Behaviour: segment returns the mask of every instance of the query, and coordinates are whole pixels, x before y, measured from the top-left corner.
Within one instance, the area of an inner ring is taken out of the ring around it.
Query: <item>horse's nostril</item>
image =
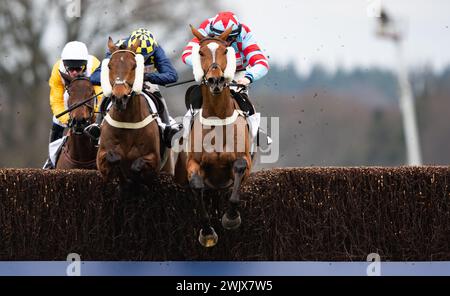
[[[215,78],[211,77],[207,79],[209,85],[210,84],[214,84],[215,82]]]
[[[78,126],[83,125],[87,123],[87,119],[83,117],[84,118],[74,118],[74,124]]]
[[[221,78],[220,76],[219,83],[224,83],[225,82],[225,78],[222,76]]]

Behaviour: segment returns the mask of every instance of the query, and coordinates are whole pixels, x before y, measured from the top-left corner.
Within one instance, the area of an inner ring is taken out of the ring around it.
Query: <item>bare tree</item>
[[[45,156],[47,145],[47,136],[51,118],[48,103],[48,88],[47,84],[52,64],[56,61],[63,46],[69,40],[79,40],[85,42],[91,52],[96,53],[100,60],[105,50],[108,35],[116,39],[127,36],[132,30],[141,27],[149,28],[155,32],[158,40],[163,40],[165,49],[170,57],[177,58],[189,36],[188,23],[197,22],[214,14],[217,10],[215,2],[204,0],[199,1],[157,0],[115,0],[111,1],[63,0],[2,0],[0,4],[0,50],[1,54],[0,71],[0,152],[3,156],[0,160],[0,166],[10,165],[19,166],[38,166]],[[74,15],[78,10],[80,15]]]

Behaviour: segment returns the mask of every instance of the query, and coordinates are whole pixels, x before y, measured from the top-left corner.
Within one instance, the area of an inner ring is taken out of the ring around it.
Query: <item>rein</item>
[[[85,100],[75,104],[71,106],[71,107],[64,111],[54,116],[57,118],[58,118],[64,115],[81,106],[85,104],[95,98],[103,94],[102,92],[99,93]]]
[[[66,90],[70,98],[70,86],[76,81],[89,81],[90,83],[90,79],[88,77],[82,76],[78,76],[71,80],[69,85],[66,86]],[[89,117],[90,119],[92,118],[94,114],[93,109],[94,111],[94,106],[89,104],[86,104],[91,100],[83,100],[83,105],[85,105],[90,109],[90,113]],[[82,105],[80,105],[78,106],[79,103],[76,103],[69,107],[68,110],[72,110],[77,109],[73,107],[75,106],[79,107]],[[92,96],[88,99],[90,99],[93,97],[97,97],[94,90],[93,89],[94,96]],[[69,126],[70,128],[70,123]]]
[[[84,122],[84,123],[89,124],[93,117],[95,113],[94,110],[94,106],[90,104],[88,104],[91,100],[99,96],[101,93],[97,94],[96,95],[94,90],[94,95],[80,102],[76,103],[72,105],[66,110],[61,113],[56,115],[55,117],[58,118],[65,114],[66,114],[84,105],[89,109],[89,119],[85,121]],[[70,98],[70,89],[72,84],[76,81],[82,80],[86,81],[90,81],[91,80],[87,77],[83,76],[78,76],[69,82],[71,83],[65,86],[65,88]],[[77,127],[77,126],[76,122],[75,125],[73,119],[71,116],[68,123],[68,127],[72,129]],[[78,135],[83,133],[81,133],[75,130],[73,130],[74,134]]]

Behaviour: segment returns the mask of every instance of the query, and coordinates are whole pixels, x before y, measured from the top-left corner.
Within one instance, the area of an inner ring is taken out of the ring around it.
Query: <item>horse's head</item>
[[[142,90],[144,74],[144,57],[140,54],[136,54],[136,50],[140,46],[140,42],[136,42],[135,44],[128,48],[124,45],[116,46],[111,38],[109,38],[108,47],[111,54],[110,58],[103,60],[101,72],[101,83],[104,95],[108,97],[110,96],[115,107],[119,110],[125,110],[128,102],[134,93],[139,94]]]
[[[195,80],[200,83],[205,83],[209,88],[210,92],[214,95],[220,94],[227,85],[234,77],[236,69],[236,63],[235,50],[228,44],[227,39],[233,28],[231,27],[217,37],[212,37],[204,36],[196,29],[191,25],[192,34],[199,40],[199,45],[194,45],[192,49],[192,62]]]
[[[69,96],[68,99],[67,104],[69,108],[74,105],[95,95],[95,91],[93,86],[89,79],[84,76],[72,77],[68,75],[61,71],[60,73],[65,82],[67,92]],[[88,125],[94,121],[94,111],[93,100],[89,101],[81,106],[69,112],[69,117],[70,117],[68,125],[72,130],[73,133],[78,135],[83,134],[84,128]]]

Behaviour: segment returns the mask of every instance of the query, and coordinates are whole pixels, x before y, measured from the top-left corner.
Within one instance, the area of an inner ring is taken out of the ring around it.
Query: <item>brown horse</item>
[[[97,149],[95,144],[89,136],[84,133],[85,127],[94,122],[95,118],[94,105],[91,101],[71,111],[69,114],[70,119],[68,124],[69,130],[67,134],[67,139],[63,146],[55,167],[58,169],[97,169],[96,163]],[[81,76],[74,78],[62,72],[60,72],[65,82],[68,95],[68,105],[69,107],[86,99],[95,95],[95,91],[93,86],[88,77]]]
[[[158,125],[156,119],[157,114],[152,114],[145,98],[141,93],[142,89],[144,72],[144,61],[142,55],[135,54],[140,42],[129,48],[124,46],[118,47],[114,44],[111,38],[109,38],[108,47],[111,54],[110,58],[102,62],[102,88],[105,96],[111,96],[112,105],[101,126],[101,134],[97,162],[98,167],[103,177],[108,180],[119,177],[121,191],[128,189],[133,190],[147,184],[160,170],[161,161],[160,152],[160,138]],[[172,173],[172,164],[170,158],[162,170]]]
[[[233,79],[236,66],[234,50],[225,41],[231,32],[231,28],[218,37],[205,37],[191,25],[192,34],[200,40],[199,47],[193,49],[193,60],[194,76],[201,78],[201,91],[203,99],[202,109],[199,115],[195,119],[187,144],[187,153],[178,157],[175,173],[177,182],[184,184],[188,183],[200,204],[201,226],[199,241],[204,247],[211,247],[217,243],[218,237],[211,225],[203,197],[205,187],[215,190],[232,189],[228,210],[224,214],[222,218],[222,226],[227,229],[234,229],[240,226],[241,220],[238,208],[239,204],[240,186],[249,175],[252,164],[250,153],[250,138],[246,120],[236,103],[232,98],[228,83]],[[203,143],[210,142],[216,149],[212,149]]]

